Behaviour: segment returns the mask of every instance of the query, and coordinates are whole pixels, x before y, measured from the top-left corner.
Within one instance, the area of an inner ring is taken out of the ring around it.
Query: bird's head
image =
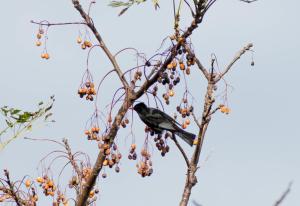
[[[142,102],[137,104],[132,108],[138,113],[142,113],[146,111],[147,111],[147,106]]]

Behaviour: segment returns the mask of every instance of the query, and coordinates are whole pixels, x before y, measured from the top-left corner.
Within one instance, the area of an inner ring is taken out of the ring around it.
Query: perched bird
[[[135,105],[133,109],[137,112],[141,120],[156,133],[160,134],[161,133],[165,130],[170,132],[180,137],[191,146],[193,145],[193,142],[196,136],[194,134],[187,132],[180,128],[180,124],[177,122],[171,117],[159,109],[147,107],[144,103],[139,103]]]

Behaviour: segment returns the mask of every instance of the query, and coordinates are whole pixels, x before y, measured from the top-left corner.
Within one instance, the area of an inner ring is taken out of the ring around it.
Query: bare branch
[[[12,197],[12,198],[16,203],[19,206],[26,205],[27,203],[28,202],[20,198],[18,194],[17,195],[17,191],[15,191],[14,184],[15,183],[11,182],[8,170],[5,169],[4,172],[6,178],[6,182],[9,188],[2,188],[2,192],[3,191],[7,194]]]
[[[80,182],[79,186],[80,185],[81,187],[82,179],[82,173],[77,163],[76,162],[75,158],[74,160],[74,155],[73,155],[67,139],[63,139],[63,142],[65,146],[65,148],[67,152],[68,158],[76,173],[77,173],[78,179]],[[76,190],[77,193],[80,191]]]
[[[285,190],[281,196],[274,204],[274,206],[279,206],[284,200],[289,193],[290,193],[292,184],[294,182],[290,182],[288,185],[287,189]]]
[[[42,26],[49,26],[47,27],[53,26],[57,26],[72,25],[77,25],[81,24],[86,25],[86,23],[84,22],[72,22],[56,23],[51,23],[47,21],[43,21],[37,22],[33,20],[31,20],[30,23],[36,24]]]
[[[182,154],[186,163],[188,168],[190,167],[189,161],[187,156],[185,152],[178,142],[174,134],[172,134],[172,139],[175,143],[178,148]]]
[[[84,20],[85,20],[86,24],[91,30],[98,41],[100,46],[109,59],[113,66],[120,80],[124,86],[125,88],[129,88],[129,85],[127,81],[123,75],[123,73],[120,68],[114,56],[106,46],[100,34],[97,30],[91,18],[83,9],[79,1],[80,0],[72,0],[72,2],[75,8],[81,15]]]
[[[188,46],[185,46],[185,48],[188,53],[189,54],[193,55],[196,63],[198,67],[203,74],[206,78],[208,81],[209,79],[209,74],[206,68],[202,65],[200,61],[196,56],[191,50]]]
[[[241,58],[241,56],[247,51],[251,49],[249,48],[253,47],[253,44],[252,43],[249,43],[240,50],[229,64],[221,74],[217,76],[217,79],[216,77],[215,82],[217,82],[230,70],[237,60]]]
[[[194,113],[193,111],[192,113],[191,113],[195,123],[196,123],[199,129],[201,128],[201,126],[197,118]]]

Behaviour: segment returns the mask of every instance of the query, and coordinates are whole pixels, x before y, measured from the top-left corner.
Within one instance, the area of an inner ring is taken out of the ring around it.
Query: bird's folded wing
[[[176,130],[176,128],[175,128],[173,123],[172,123],[167,120],[166,120],[162,122],[158,125],[158,126],[163,129],[170,131]]]
[[[146,114],[145,118],[147,121],[152,123],[153,124],[157,124],[157,125],[166,120],[165,119],[160,113],[148,113],[150,114]]]

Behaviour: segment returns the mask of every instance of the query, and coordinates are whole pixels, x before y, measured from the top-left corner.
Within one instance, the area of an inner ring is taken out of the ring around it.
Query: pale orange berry
[[[47,53],[45,53],[44,56],[45,59],[49,59],[50,57],[51,56]]]
[[[41,46],[42,44],[42,42],[41,41],[37,41],[36,44],[36,46]]]
[[[167,65],[167,69],[171,70],[173,67],[172,63],[170,63]]]
[[[41,177],[37,177],[36,181],[39,183],[43,183],[44,181],[45,180]]]
[[[169,90],[169,96],[173,97],[175,93],[174,92],[173,90]]]
[[[227,107],[223,106],[221,108],[220,106],[220,110],[223,114],[224,113],[227,111]]]
[[[31,182],[30,180],[26,180],[25,182],[25,186],[28,188],[29,186],[30,188]]]
[[[77,37],[77,42],[78,44],[82,43],[82,41],[81,37]]]
[[[49,180],[51,181],[48,181],[47,183],[49,187],[53,187],[54,185],[53,181]]]
[[[136,144],[131,144],[131,149],[134,150],[136,149]]]
[[[183,129],[186,129],[187,128],[187,124],[185,123],[183,123],[182,126]]]
[[[103,166],[107,166],[108,164],[108,160],[106,158],[103,162]]]
[[[198,139],[196,139],[193,141],[193,145],[197,145],[198,143]]]
[[[89,197],[91,198],[95,195],[95,191],[93,189],[91,192],[90,190]]]
[[[186,119],[185,122],[188,126],[190,123],[190,119]]]
[[[185,70],[185,66],[184,63],[180,63],[179,65],[181,70]]]
[[[37,35],[37,39],[41,39],[42,38],[42,34],[38,33]]]

